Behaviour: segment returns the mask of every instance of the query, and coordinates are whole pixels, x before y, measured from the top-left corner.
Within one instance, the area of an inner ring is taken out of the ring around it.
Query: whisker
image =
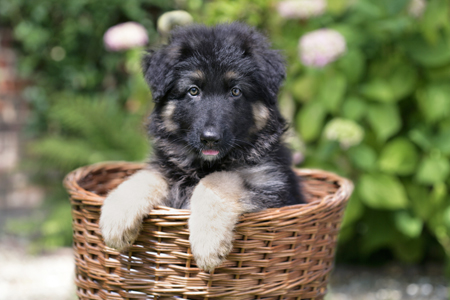
[[[246,141],[237,139],[233,139],[237,142],[243,143],[251,147],[255,146],[254,145]]]

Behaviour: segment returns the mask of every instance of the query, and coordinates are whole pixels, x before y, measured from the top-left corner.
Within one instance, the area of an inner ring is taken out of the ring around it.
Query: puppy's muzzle
[[[221,135],[217,130],[210,128],[208,128],[203,131],[200,136],[200,140],[203,145],[211,148],[218,144],[221,140],[222,139]]]

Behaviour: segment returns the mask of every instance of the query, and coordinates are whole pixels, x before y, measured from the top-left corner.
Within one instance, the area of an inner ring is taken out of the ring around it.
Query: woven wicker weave
[[[104,245],[98,225],[99,216],[105,194],[134,172],[142,168],[143,164],[115,162],[98,164],[77,169],[66,176],[64,183],[71,196],[76,273],[77,296],[81,299],[310,299],[324,299],[329,274],[332,268],[337,235],[344,208],[353,188],[351,182],[328,172],[316,170],[296,170],[302,178],[302,187],[309,203],[243,215],[236,227],[234,248],[225,262],[211,274],[201,271],[197,268],[189,247],[189,232],[186,225],[191,211],[174,209],[160,206],[151,211],[143,223],[143,229],[136,242],[128,252],[120,253]]]

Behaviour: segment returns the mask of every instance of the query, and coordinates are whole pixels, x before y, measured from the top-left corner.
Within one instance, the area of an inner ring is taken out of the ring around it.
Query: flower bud
[[[426,2],[425,0],[411,0],[408,6],[408,13],[412,16],[416,18],[420,18],[423,14],[426,8],[427,3]]]
[[[280,1],[277,5],[278,12],[283,18],[290,19],[307,19],[321,15],[325,12],[327,4],[326,0],[288,0],[284,1]]]
[[[299,53],[300,59],[305,66],[322,67],[334,61],[346,51],[346,42],[344,37],[337,31],[330,29],[320,29],[306,34],[300,38],[299,45]]]
[[[117,51],[124,50],[146,45],[148,42],[148,37],[146,29],[142,25],[135,22],[125,22],[127,23],[122,23],[109,28],[106,32],[103,37],[105,46],[109,51]]]
[[[341,148],[346,149],[352,146],[357,145],[361,142],[364,136],[364,129],[359,125],[353,121],[345,119],[335,118],[329,122],[325,127],[324,132],[325,137],[329,140],[338,141],[340,144]]]

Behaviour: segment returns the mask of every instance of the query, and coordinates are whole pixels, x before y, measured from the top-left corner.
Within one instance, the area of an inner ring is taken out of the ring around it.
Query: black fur
[[[151,163],[167,178],[171,187],[170,205],[176,208],[188,208],[190,197],[195,186],[200,179],[213,172],[220,171],[235,171],[241,174],[246,187],[252,196],[252,200],[260,209],[302,203],[303,199],[298,188],[298,179],[291,169],[291,154],[280,140],[288,125],[277,109],[277,93],[285,74],[284,62],[278,52],[270,49],[266,38],[252,28],[239,23],[233,23],[208,27],[197,25],[181,28],[174,31],[168,44],[156,51],[148,52],[143,59],[143,69],[145,78],[151,89],[155,104],[155,108],[150,118],[149,132],[154,138],[154,157]],[[259,124],[254,118],[255,107],[261,108],[261,120]],[[205,156],[202,151],[215,150],[220,152],[215,156]]]

